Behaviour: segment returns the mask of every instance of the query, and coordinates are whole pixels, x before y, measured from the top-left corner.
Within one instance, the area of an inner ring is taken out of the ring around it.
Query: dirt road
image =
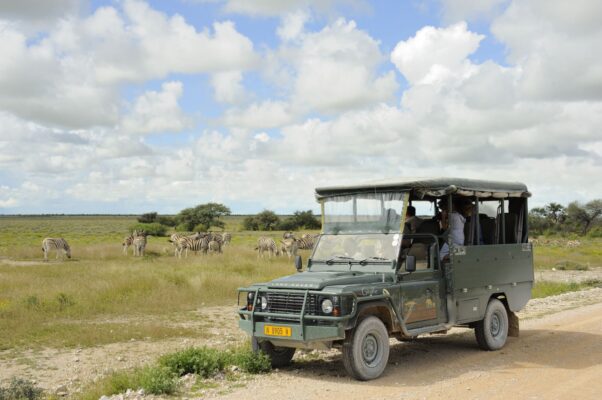
[[[599,399],[602,395],[602,303],[598,303],[522,322],[520,338],[511,338],[503,350],[496,352],[485,352],[477,349],[472,331],[459,329],[446,336],[432,336],[407,343],[393,341],[389,365],[382,378],[372,382],[359,382],[349,379],[345,374],[340,357],[334,353],[325,360],[299,361],[295,367],[265,376],[221,398],[226,399],[363,399],[549,399]]]

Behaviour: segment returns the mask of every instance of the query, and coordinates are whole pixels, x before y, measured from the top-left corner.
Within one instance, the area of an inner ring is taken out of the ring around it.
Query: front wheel
[[[270,358],[272,367],[277,368],[284,367],[290,365],[292,359],[296,350],[295,348],[291,348],[275,346],[270,342],[268,341],[259,342],[255,337],[252,340],[252,348],[254,352],[262,351],[264,353]]]
[[[381,320],[376,317],[369,317],[361,321],[358,326],[348,333],[344,341],[342,355],[344,365],[349,375],[355,379],[364,381],[378,378],[383,372],[387,365],[389,354],[389,341],[387,329]]]
[[[505,345],[507,338],[509,324],[507,311],[503,303],[496,299],[491,299],[487,306],[484,319],[477,322],[475,329],[475,334],[477,342],[480,348],[484,350],[492,351],[501,349]]]

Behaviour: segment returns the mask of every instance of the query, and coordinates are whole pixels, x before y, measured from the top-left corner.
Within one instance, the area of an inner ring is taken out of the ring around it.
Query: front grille
[[[268,303],[268,312],[272,313],[291,314],[300,314],[303,306],[304,294],[295,293],[267,292],[266,295]],[[307,315],[317,315],[317,300],[316,295],[308,295],[305,313]]]

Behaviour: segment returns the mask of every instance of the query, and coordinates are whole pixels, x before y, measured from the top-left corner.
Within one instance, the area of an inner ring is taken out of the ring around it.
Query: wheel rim
[[[501,326],[502,324],[499,316],[498,313],[494,313],[491,318],[490,327],[491,336],[496,337],[500,334],[501,330]]]
[[[378,341],[374,335],[368,334],[364,339],[362,345],[362,355],[364,362],[368,365],[374,364],[378,356],[379,352],[379,348]]]

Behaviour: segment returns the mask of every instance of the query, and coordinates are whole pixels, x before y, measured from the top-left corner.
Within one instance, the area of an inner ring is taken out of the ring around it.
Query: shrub
[[[161,394],[171,394],[175,392],[177,385],[177,376],[169,368],[161,366],[153,367],[148,366],[139,371],[139,379],[140,385],[149,393],[158,395]]]
[[[248,347],[242,347],[235,350],[230,356],[228,363],[239,367],[242,371],[254,374],[270,372],[272,368],[270,358],[262,352],[255,353]]]
[[[139,223],[152,223],[157,222],[158,213],[156,212],[149,212],[151,213],[147,213],[143,214],[139,217],[137,219]]]
[[[174,373],[180,376],[191,373],[197,374],[205,378],[211,377],[223,369],[226,363],[224,358],[219,350],[205,347],[197,348],[192,347],[182,351],[162,356],[159,360],[159,364],[164,367],[168,368]]]
[[[158,216],[155,222],[157,222],[163,225],[170,227],[174,227],[177,225],[177,221],[175,217],[169,216]]]
[[[140,231],[144,230],[148,235],[157,236],[165,236],[167,231],[167,227],[159,223],[156,222],[152,223],[139,223],[132,226],[130,228],[131,231],[137,230]]]
[[[41,398],[43,394],[43,390],[37,387],[30,381],[18,378],[13,378],[8,387],[0,387],[0,400],[35,400]]]

